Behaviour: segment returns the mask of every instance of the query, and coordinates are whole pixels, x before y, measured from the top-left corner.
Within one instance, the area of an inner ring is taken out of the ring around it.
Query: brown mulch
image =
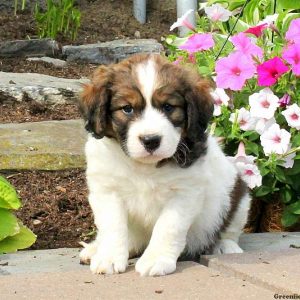
[[[51,64],[43,62],[31,61],[26,60],[26,58],[0,58],[0,71],[4,72],[23,73],[27,72],[28,73],[37,73],[42,74],[64,78],[77,79],[84,77],[90,77],[95,69],[99,66],[98,65],[78,63],[68,63],[65,67],[59,68],[55,67]]]
[[[78,7],[82,14],[80,27],[77,38],[75,41],[60,37],[57,39],[63,44],[81,44],[109,41],[118,38],[134,38],[138,36],[140,38],[154,38],[160,41],[161,37],[168,35],[170,26],[176,19],[176,8],[169,10],[149,9],[147,16],[147,24],[141,24],[133,18],[133,0],[127,0],[118,1],[110,0],[96,0],[92,1],[86,0],[80,0]],[[0,20],[0,41],[8,40],[32,38],[38,38],[37,34],[36,24],[33,15],[30,11],[19,11],[16,17],[13,12],[7,12],[1,11]]]
[[[48,105],[32,101],[31,101],[4,103],[1,104],[1,98],[0,101],[0,123],[13,123],[34,122],[38,121],[59,120],[65,120],[76,119],[80,118],[80,115],[77,104],[72,104]]]
[[[80,170],[69,170],[52,172],[42,171],[27,171],[5,174],[7,178],[16,188],[22,200],[23,206],[16,214],[22,221],[26,225],[37,235],[37,240],[31,249],[43,249],[67,247],[79,247],[78,241],[87,241],[92,238],[95,231],[92,213],[87,200],[87,187],[86,185],[84,171]]]

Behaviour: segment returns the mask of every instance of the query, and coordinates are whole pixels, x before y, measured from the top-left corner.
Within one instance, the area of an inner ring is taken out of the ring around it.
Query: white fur
[[[142,275],[164,275],[175,271],[177,258],[184,249],[191,253],[199,252],[207,246],[221,223],[224,215],[228,211],[230,204],[230,193],[233,188],[237,174],[235,167],[227,159],[214,138],[208,137],[208,150],[206,155],[200,158],[189,168],[181,169],[175,165],[167,164],[160,168],[156,168],[154,164],[145,164],[128,157],[121,149],[116,140],[105,138],[98,140],[90,136],[86,145],[87,169],[87,180],[90,193],[89,199],[95,218],[95,222],[99,230],[96,241],[97,247],[96,253],[90,257],[91,261],[91,270],[95,273],[112,273],[125,271],[129,253],[138,253],[146,248],[145,252],[136,264],[136,270]],[[238,238],[245,223],[249,206],[249,197],[245,196],[232,222],[225,233],[217,248],[216,253],[242,252],[237,244]]]

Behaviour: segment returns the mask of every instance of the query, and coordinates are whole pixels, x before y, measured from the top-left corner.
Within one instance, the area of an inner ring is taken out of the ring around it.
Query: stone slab
[[[197,299],[223,299],[225,294],[227,299],[272,299],[274,292],[257,286],[243,280],[222,275],[219,271],[212,270],[193,262],[179,262],[175,273],[164,277],[140,277],[135,271],[132,264],[125,273],[112,275],[93,275],[87,266],[78,265],[78,250],[58,249],[56,250],[24,251],[9,255],[0,256],[0,269],[1,299],[127,299]],[[13,269],[23,269],[23,272],[17,272]]]
[[[85,167],[85,161],[83,153],[86,136],[82,120],[69,120],[65,121],[51,121],[30,123],[14,124],[0,124],[0,170],[58,170],[74,168],[81,168]]]
[[[139,53],[161,53],[163,50],[163,46],[155,40],[151,39],[140,39],[132,40],[122,39],[108,42],[99,43],[95,44],[91,44],[76,46],[63,46],[62,51],[63,56],[69,61],[82,61],[88,63],[103,64],[107,64],[116,63],[134,54]]]
[[[28,98],[39,102],[46,102],[52,104],[62,103],[74,101],[78,100],[78,94],[82,89],[82,85],[89,81],[86,79],[68,79],[33,73],[18,73],[0,72],[0,97],[2,101],[21,101]]]
[[[300,232],[275,232],[273,233],[269,232],[267,233],[243,234],[241,235],[239,243],[243,250],[248,252],[253,251],[272,251],[270,252],[277,251],[286,250],[290,249],[294,247],[300,247]]]
[[[290,249],[288,250],[284,250],[272,252],[261,251],[251,252],[240,254],[232,254],[213,256],[205,256],[201,258],[201,263],[213,269],[237,278],[243,279],[261,287],[271,290],[275,293],[284,294],[300,294],[300,249]]]
[[[0,42],[0,57],[4,58],[13,57],[22,57],[43,56],[55,56],[60,52],[58,44],[55,40],[49,39],[31,39],[29,40],[22,40],[4,41]]]

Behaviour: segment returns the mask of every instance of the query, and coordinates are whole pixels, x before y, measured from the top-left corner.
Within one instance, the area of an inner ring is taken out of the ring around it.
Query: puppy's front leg
[[[127,214],[122,202],[115,194],[98,193],[89,195],[89,201],[93,211],[96,225],[98,230],[97,239],[96,237],[97,248],[96,252],[91,258],[90,270],[94,273],[101,273],[110,274],[124,272],[127,266],[129,253],[128,248]]]
[[[179,256],[183,250],[186,244],[186,239],[187,233],[198,211],[195,208],[195,199],[187,199],[180,197],[181,198],[172,199],[163,210],[154,227],[152,235],[148,246],[142,256],[137,262],[135,268],[138,273],[143,276],[154,276],[165,275],[174,272],[176,268],[176,263]]]

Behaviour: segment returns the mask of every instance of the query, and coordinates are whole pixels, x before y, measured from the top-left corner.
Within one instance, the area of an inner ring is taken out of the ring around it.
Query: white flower
[[[210,93],[214,101],[214,110],[213,114],[214,116],[218,116],[221,115],[221,106],[223,105],[228,106],[228,103],[230,99],[228,95],[226,93],[224,89],[220,88],[216,88],[215,90],[211,91],[211,93]]]
[[[271,153],[282,154],[286,153],[287,152],[291,136],[289,132],[284,129],[280,129],[279,125],[278,124],[274,124],[268,128],[261,136],[260,138],[263,148],[265,155],[269,156]]]
[[[279,98],[275,95],[273,93],[269,88],[265,88],[258,93],[254,93],[249,97],[250,111],[252,117],[270,119],[273,117],[276,110],[279,106]]]
[[[292,168],[294,164],[294,157],[296,156],[296,152],[294,152],[288,155],[283,158],[283,162],[280,165],[286,168]],[[292,150],[291,149],[291,144],[289,144],[287,152],[288,151]]]
[[[262,21],[260,21],[257,25],[267,24],[269,27],[272,23],[276,22],[277,18],[278,18],[279,14],[275,14],[271,15],[267,15]]]
[[[265,131],[271,126],[276,123],[276,121],[274,117],[268,120],[263,118],[257,120],[255,127],[255,131],[261,135]]]
[[[214,4],[211,6],[203,8],[209,19],[210,19],[213,21],[219,21],[223,22],[228,21],[229,18],[232,14],[229,10],[225,9],[222,5],[218,4]]]
[[[179,18],[178,18],[176,22],[171,25],[170,30],[171,31],[178,27],[185,26],[192,30],[194,29],[192,25],[187,21],[188,16],[193,12],[195,11],[192,9],[190,9]]]
[[[254,161],[256,159],[254,156],[246,155],[245,151],[245,147],[243,143],[241,141],[238,148],[238,151],[235,157],[227,157],[230,161],[234,163],[237,169],[243,180],[247,183],[248,187],[252,189],[256,186],[260,186],[262,183],[262,177],[258,168],[255,164]]]
[[[236,166],[243,180],[247,183],[248,187],[252,189],[255,187],[261,186],[262,184],[262,177],[258,168],[255,164],[247,164],[242,162],[238,162],[237,161]]]
[[[255,127],[255,119],[251,117],[250,112],[244,108],[240,108],[242,109],[236,111],[236,113],[232,113],[230,116],[229,120],[233,123],[235,122],[235,118],[236,120],[236,121],[239,125],[241,129],[245,131],[249,130],[253,130]],[[237,118],[236,118],[236,114],[237,114]]]
[[[300,108],[297,104],[293,104],[293,105],[287,107],[287,109],[282,112],[289,126],[290,126],[297,129],[298,130],[300,130]]]

